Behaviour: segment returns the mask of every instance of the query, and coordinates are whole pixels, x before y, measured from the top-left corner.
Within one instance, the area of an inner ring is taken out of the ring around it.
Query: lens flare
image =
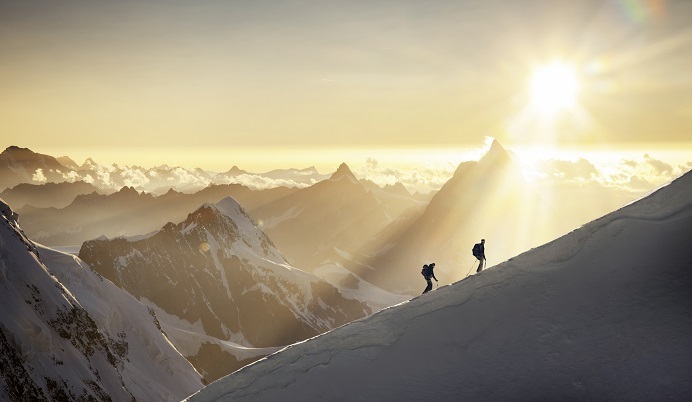
[[[551,114],[563,109],[572,109],[576,103],[576,96],[579,89],[577,76],[573,68],[563,63],[557,62],[553,62],[537,69],[533,73],[530,86],[531,100],[532,106],[542,113]]]

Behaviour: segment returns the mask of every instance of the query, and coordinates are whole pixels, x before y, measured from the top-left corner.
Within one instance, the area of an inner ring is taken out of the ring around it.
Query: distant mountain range
[[[373,311],[368,305],[344,294],[327,282],[290,266],[268,237],[256,226],[237,201],[229,197],[216,204],[206,204],[188,215],[186,219],[177,224],[168,223],[158,231],[140,239],[100,239],[84,242],[78,256],[99,273],[140,300],[166,312],[158,315],[172,341],[208,380],[213,380],[257,359],[279,347],[303,340],[369,314]],[[266,348],[253,352],[248,348]]]
[[[372,183],[362,182],[357,179],[345,162],[328,179],[251,210],[250,213],[286,256],[292,264],[310,272],[324,263],[340,260],[339,252],[353,253],[363,247],[371,237],[390,224],[405,211],[409,209],[422,209],[426,203],[414,199],[407,192],[402,194],[401,187],[390,187],[391,192],[382,189]]]
[[[21,183],[12,188],[6,189],[0,193],[0,197],[15,209],[19,209],[27,205],[40,208],[63,208],[72,203],[77,196],[93,193],[99,194],[103,192],[94,185],[80,181],[74,182],[66,182],[56,183],[50,182],[43,184],[39,184]]]
[[[37,208],[30,206],[18,209],[22,216],[22,224],[26,232],[34,239],[48,245],[78,245],[84,241],[104,235],[110,237],[138,235],[156,230],[168,222],[181,220],[192,210],[207,202],[217,202],[226,197],[232,196],[250,206],[260,206],[287,195],[297,190],[284,187],[262,190],[253,190],[238,184],[212,185],[194,194],[186,194],[171,190],[161,196],[156,196],[138,191],[131,187],[124,187],[117,192],[107,195],[95,193],[77,196],[71,204],[64,208]]]
[[[306,187],[328,178],[329,174],[320,174],[314,166],[304,169],[278,169],[260,173],[254,173],[242,170],[236,166],[223,173],[214,173],[197,168],[193,169],[163,165],[151,168],[144,168],[140,166],[101,165],[89,157],[81,166],[68,157],[55,157],[34,152],[30,149],[11,146],[0,153],[0,190],[12,188],[21,183],[33,184],[54,183],[82,181],[93,185],[103,193],[110,193],[125,187],[131,187],[155,195],[163,194],[171,188],[181,192],[197,192],[212,184],[241,184],[254,189],[261,189],[277,187]]]

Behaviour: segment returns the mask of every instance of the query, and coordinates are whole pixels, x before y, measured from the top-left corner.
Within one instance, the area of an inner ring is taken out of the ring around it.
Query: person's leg
[[[423,293],[426,293],[432,289],[432,282],[430,278],[426,278],[427,283],[427,287],[425,289]]]
[[[484,262],[485,260],[481,258],[479,260],[479,264],[478,268],[476,272],[478,273],[482,270],[484,266]]]

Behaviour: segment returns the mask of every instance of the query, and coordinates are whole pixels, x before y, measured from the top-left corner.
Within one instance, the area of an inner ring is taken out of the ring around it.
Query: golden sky
[[[692,121],[692,1],[637,0],[415,1],[145,1],[0,1],[0,132],[4,144],[35,148],[114,147],[282,147],[460,147],[481,143],[488,134],[509,146],[526,144],[585,145],[640,143],[691,143]],[[574,71],[578,86],[573,106],[548,117],[531,109],[530,78],[538,69],[556,60]]]

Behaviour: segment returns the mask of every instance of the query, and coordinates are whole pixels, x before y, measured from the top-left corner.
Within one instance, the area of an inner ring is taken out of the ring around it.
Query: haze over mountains
[[[125,187],[114,193],[106,195],[94,193],[77,196],[71,204],[64,208],[35,208],[29,205],[19,210],[23,217],[22,225],[30,236],[49,245],[78,245],[85,241],[104,235],[108,237],[141,235],[158,229],[168,222],[182,220],[192,210],[207,202],[215,203],[228,196],[232,196],[249,206],[260,206],[291,193],[296,190],[284,187],[262,190],[253,190],[238,184],[212,185],[193,194],[182,193],[172,190],[160,196],[138,191],[131,187]]]
[[[293,264],[306,270],[313,270],[324,263],[339,258],[338,251],[354,252],[360,249],[377,233],[390,224],[405,211],[411,208],[423,208],[425,204],[413,198],[407,193],[401,195],[401,190],[395,187],[391,193],[371,184],[361,182],[357,179],[345,162],[326,180],[254,209],[250,212]]]
[[[16,147],[7,148],[0,158],[0,178],[15,185],[2,192],[7,235],[0,238],[4,305],[15,306],[2,312],[2,333],[7,352],[1,356],[12,370],[4,372],[0,398],[18,400],[25,386],[31,396],[51,398],[89,396],[108,401],[108,395],[138,400],[180,400],[210,382],[293,343],[308,339],[406,300],[420,293],[425,283],[420,274],[422,264],[435,261],[441,285],[462,279],[475,268],[470,246],[485,237],[490,271],[468,281],[486,292],[511,292],[511,296],[482,300],[493,308],[521,300],[512,284],[516,281],[530,288],[529,307],[542,308],[545,272],[536,281],[522,282],[524,275],[507,276],[491,267],[580,226],[582,214],[572,214],[575,202],[562,204],[549,196],[552,189],[528,184],[512,154],[494,141],[480,160],[460,163],[451,179],[429,197],[413,194],[399,182],[383,186],[356,176],[345,162],[329,175],[321,175],[314,168],[270,170],[261,177],[235,167],[221,174],[163,166],[150,169],[113,165],[106,168],[89,159],[82,166],[67,158],[56,158]],[[688,189],[690,173],[649,199],[629,206],[604,222],[656,222],[650,231],[665,237],[685,230]],[[501,265],[514,267],[515,261],[544,261],[550,273],[573,261],[589,261],[588,275],[604,275],[603,252],[595,263],[577,250],[599,231],[581,228],[557,241]],[[451,287],[435,291],[426,308],[455,311],[462,320],[441,315],[452,331],[463,334],[480,319],[472,313],[456,310],[469,299],[447,301]],[[394,350],[419,339],[388,343],[401,333],[389,327],[388,333],[358,327]],[[615,248],[620,236],[635,245],[649,232],[625,233],[599,239]],[[32,242],[54,245],[70,245],[79,249],[79,258]],[[407,313],[391,320],[402,328],[413,328]],[[588,287],[573,269],[567,277],[580,289]],[[70,359],[51,349],[66,342],[77,349],[63,349]],[[329,346],[335,351],[351,343],[338,335],[338,342]],[[533,332],[532,327],[503,327],[507,331]],[[55,371],[69,362],[68,375]],[[264,179],[262,186],[239,184]],[[172,364],[161,371],[161,356]],[[411,352],[411,356],[426,362],[426,356]],[[265,188],[268,181],[287,185]],[[250,387],[246,396],[252,399],[256,390]],[[21,204],[18,215],[9,206]],[[455,340],[439,338],[443,346]],[[142,380],[153,385],[142,390]],[[293,366],[309,370],[302,362]],[[522,264],[522,272],[534,269]],[[660,206],[659,216],[650,211]],[[459,351],[445,350],[450,357]],[[415,322],[428,322],[422,315]],[[78,330],[89,335],[71,335]]]
[[[688,245],[692,234],[692,173],[688,173],[645,198],[587,224],[566,235],[462,281],[411,300],[302,343],[291,346],[210,385],[186,400],[193,402],[232,401],[381,400],[687,400],[692,392],[692,314],[692,297],[689,290],[692,285],[692,251]]]

